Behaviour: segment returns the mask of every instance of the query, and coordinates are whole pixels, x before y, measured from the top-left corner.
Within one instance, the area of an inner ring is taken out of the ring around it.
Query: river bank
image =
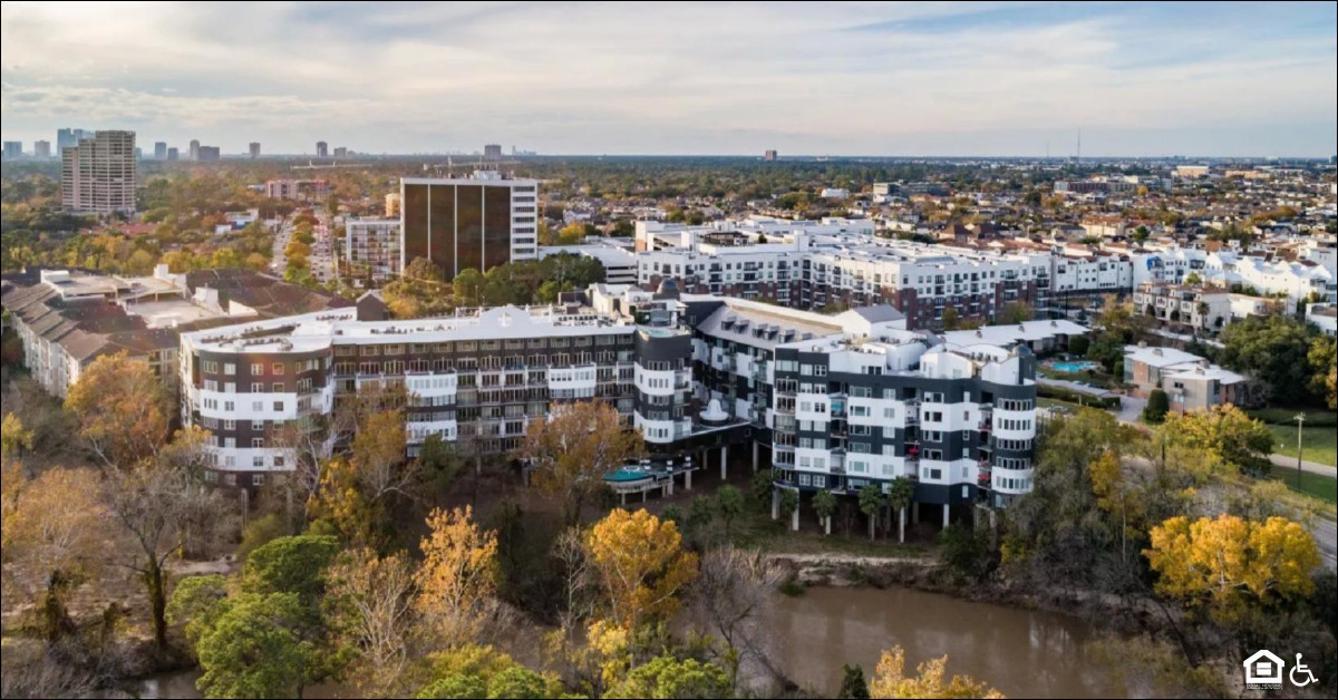
[[[966,601],[1067,615],[1100,624],[1109,631],[1121,634],[1165,631],[1167,624],[1164,611],[1151,602],[1078,589],[1047,588],[1042,590],[993,579],[981,582],[964,582],[933,557],[883,557],[837,554],[791,554],[775,553],[768,557],[787,570],[790,582],[802,588],[834,588],[843,589],[867,587],[885,589],[900,586],[926,593],[940,594]]]

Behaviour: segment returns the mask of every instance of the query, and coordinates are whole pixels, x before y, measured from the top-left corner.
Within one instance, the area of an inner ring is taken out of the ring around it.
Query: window
[[[284,411],[284,401],[273,401],[273,411],[280,412]]]
[[[224,363],[224,375],[236,375],[236,364],[231,362]]]
[[[253,376],[258,375],[262,375],[264,372],[264,367],[263,363],[251,363],[251,373]]]
[[[272,373],[277,376],[280,376],[284,374],[284,367],[283,363],[276,362],[272,364]]]

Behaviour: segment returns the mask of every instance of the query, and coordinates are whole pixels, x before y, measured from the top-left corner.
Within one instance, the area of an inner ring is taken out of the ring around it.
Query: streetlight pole
[[[1302,413],[1298,413],[1294,418],[1297,422],[1298,429],[1297,436],[1297,490],[1301,491],[1302,467],[1302,451],[1303,447],[1302,438],[1302,427],[1306,416]]]

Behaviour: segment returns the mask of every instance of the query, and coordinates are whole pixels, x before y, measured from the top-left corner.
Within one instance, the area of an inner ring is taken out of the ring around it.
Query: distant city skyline
[[[1082,3],[637,5],[549,4],[163,4],[135,9],[102,4],[14,2],[0,15],[0,106],[4,141],[54,141],[57,128],[132,129],[142,144],[163,141],[183,149],[193,138],[236,156],[257,140],[268,154],[313,154],[317,140],[363,153],[473,153],[493,143],[551,155],[760,155],[903,156],[1073,156],[1080,130],[1084,156],[1327,157],[1338,151],[1338,16],[1333,3]],[[247,26],[241,36],[222,28]]]

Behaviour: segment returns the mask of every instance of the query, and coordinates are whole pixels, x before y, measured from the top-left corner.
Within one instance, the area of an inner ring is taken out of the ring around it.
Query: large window
[[[483,251],[486,269],[506,263],[510,258],[511,208],[511,193],[509,187],[497,186],[486,186],[484,190],[484,235]]]
[[[462,185],[457,187],[456,212],[457,233],[456,242],[456,272],[469,268],[473,268],[481,272],[485,269],[483,257],[483,187],[475,185]]]
[[[431,260],[442,270],[445,279],[453,279],[456,273],[455,206],[455,186],[431,186],[430,201]]]
[[[428,258],[428,187],[424,185],[405,185],[402,206],[404,224],[405,258],[406,264],[419,257]]]

